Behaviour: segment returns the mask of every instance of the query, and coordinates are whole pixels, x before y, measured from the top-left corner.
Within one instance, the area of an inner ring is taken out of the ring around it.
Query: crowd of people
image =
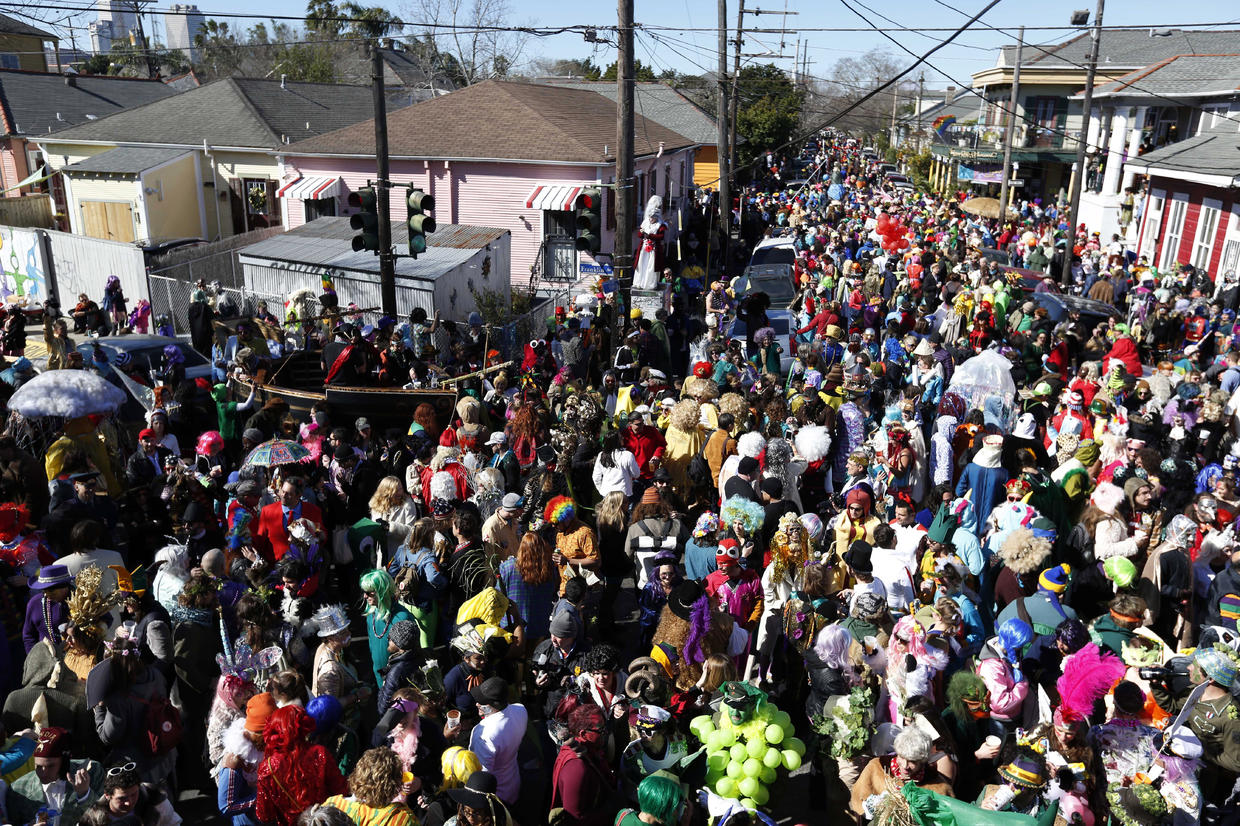
[[[364,325],[343,311],[294,322],[331,382],[426,389],[458,376],[452,410],[425,401],[398,423],[388,409],[349,422],[323,402],[303,422],[259,379],[269,359],[269,313],[243,325],[231,356],[196,329],[194,345],[212,360],[217,382],[186,379],[178,344],[149,375],[156,403],[127,456],[115,420],[73,419],[37,450],[11,433],[0,437],[0,596],[6,633],[0,803],[4,824],[178,824],[186,790],[206,790],[233,826],[639,826],[828,817],[883,824],[1035,821],[1078,826],[1234,823],[1240,756],[1240,544],[1236,542],[1240,346],[1236,278],[1182,267],[1166,273],[1038,202],[1003,220],[972,217],[957,197],[896,191],[854,141],[828,134],[805,148],[810,184],[742,189],[735,216],[743,236],[788,238],[794,299],[786,308],[711,271],[692,245],[660,262],[665,307],[651,314],[624,305],[623,291],[600,287],[549,313],[546,330],[500,371],[480,319],[453,326],[445,348],[438,315]],[[124,321],[123,296],[72,318],[87,325]],[[84,362],[70,342],[56,368],[103,369],[107,355]],[[1000,367],[1002,382],[962,383],[981,364]],[[233,373],[256,389],[240,400],[223,383]],[[1039,299],[1060,292],[1094,299],[1060,306]],[[213,319],[201,289],[190,320]],[[53,315],[48,338],[67,334]]]

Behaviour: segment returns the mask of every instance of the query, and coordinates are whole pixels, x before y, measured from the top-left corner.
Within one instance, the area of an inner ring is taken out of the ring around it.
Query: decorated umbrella
[[[310,453],[309,449],[294,441],[279,439],[274,439],[262,443],[255,447],[245,459],[243,464],[271,467],[297,463],[309,457]]]
[[[964,212],[981,217],[992,218],[999,218],[999,203],[997,199],[985,197],[975,197],[962,202],[961,208]],[[1009,206],[1008,211],[1009,216],[1018,217],[1018,213]]]
[[[40,374],[19,388],[9,400],[8,408],[27,418],[57,417],[74,418],[95,414],[113,413],[127,400],[125,392],[92,372],[81,370],[54,370]]]

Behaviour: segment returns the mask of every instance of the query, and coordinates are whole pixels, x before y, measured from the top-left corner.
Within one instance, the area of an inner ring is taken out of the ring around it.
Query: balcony
[[[1013,146],[1014,151],[1076,151],[1080,130],[1065,130],[1034,125],[1021,124],[1015,127]],[[952,128],[944,137],[947,145],[974,150],[995,150],[1002,151],[1007,130],[1006,126],[982,124]]]

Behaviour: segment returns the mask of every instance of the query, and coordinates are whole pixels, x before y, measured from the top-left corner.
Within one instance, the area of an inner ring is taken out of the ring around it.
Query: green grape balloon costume
[[[728,682],[721,687],[724,697],[722,708],[713,715],[702,715],[691,720],[690,729],[704,745],[707,758],[706,788],[720,797],[737,800],[747,809],[754,810],[770,801],[770,785],[775,782],[780,768],[790,771],[800,768],[806,745],[794,736],[790,716],[768,701],[766,693],[745,682]]]

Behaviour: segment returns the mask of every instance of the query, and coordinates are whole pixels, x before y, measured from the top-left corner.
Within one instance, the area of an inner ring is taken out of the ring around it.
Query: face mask
[[[605,736],[604,732],[593,730],[583,731],[579,736],[579,741],[590,746],[596,746],[600,744]]]
[[[480,704],[477,706],[480,716],[484,718],[496,713],[496,709],[489,705]]]

